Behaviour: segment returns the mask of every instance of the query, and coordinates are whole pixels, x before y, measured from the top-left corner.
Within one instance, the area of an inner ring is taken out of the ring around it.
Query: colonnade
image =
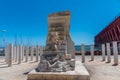
[[[102,57],[102,61],[107,61],[107,63],[110,63],[111,61],[111,54],[113,54],[114,58],[114,65],[118,65],[119,63],[119,59],[118,61],[119,57],[118,59],[118,54],[120,51],[120,43],[116,41],[113,42],[104,44],[101,44],[101,51]],[[85,47],[83,43],[81,46],[82,62],[85,62],[85,54],[86,50],[85,52]],[[94,45],[90,45],[90,51],[91,57],[91,61],[94,61]]]
[[[33,61],[35,57],[36,60],[34,61],[38,62],[40,59],[40,54],[44,53],[43,52],[43,47],[37,46],[39,45],[35,46],[27,46],[19,45],[15,46],[12,44],[10,44],[6,46],[5,49],[5,60],[9,67],[12,66],[12,63],[15,62],[19,64],[21,64],[23,62]]]

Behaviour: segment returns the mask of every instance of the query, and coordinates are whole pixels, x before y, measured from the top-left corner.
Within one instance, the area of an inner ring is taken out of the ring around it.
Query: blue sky
[[[83,43],[86,44],[90,44],[94,43],[94,38],[96,34],[97,34],[103,29],[111,22],[113,21],[118,14],[120,14],[120,0],[0,0],[0,43],[1,45],[2,41],[2,30],[4,29],[8,30],[4,33],[5,38],[7,43],[11,42],[14,43],[15,39],[15,34],[17,34],[18,39],[18,43],[20,43],[20,36],[22,35],[23,44],[27,44],[27,39],[29,39],[32,45],[39,43],[37,44],[45,45],[47,35],[48,25],[47,27],[48,21],[47,20],[48,14],[55,12],[61,11],[70,10],[71,14],[70,33],[72,38],[76,45],[79,45]]]

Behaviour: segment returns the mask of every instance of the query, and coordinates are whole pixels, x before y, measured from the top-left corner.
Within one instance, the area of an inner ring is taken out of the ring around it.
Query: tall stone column
[[[40,57],[39,57],[41,61],[41,56],[43,53],[44,48],[42,47],[40,47]]]
[[[117,42],[113,42],[113,48],[114,60],[114,64],[117,65],[118,65],[118,51]]]
[[[19,47],[20,46],[16,45],[16,51],[15,62],[17,62],[19,58]]]
[[[81,45],[81,49],[82,59],[82,63],[86,62],[85,61],[85,48],[84,44]]]
[[[94,45],[91,45],[90,48],[91,57],[91,61],[94,61]]]
[[[39,58],[38,59],[39,55],[39,46],[37,44],[36,49],[36,62],[38,62]]]
[[[19,55],[18,64],[21,64],[21,62],[22,58],[21,60],[22,54],[22,45],[19,45]]]
[[[15,53],[15,62],[17,62],[17,46],[14,46],[15,51],[14,49]]]
[[[110,63],[111,61],[111,52],[110,47],[110,43],[106,43],[107,55],[107,62]]]
[[[28,58],[29,48],[30,47],[26,46],[25,51],[25,62],[28,62]]]
[[[16,59],[16,46],[14,46],[13,49],[13,58],[15,62]]]
[[[22,62],[24,59],[24,46],[22,46]]]
[[[12,57],[12,61],[14,61],[14,47],[13,45],[13,50]]]
[[[8,67],[11,67],[12,65],[12,60],[13,48],[13,44],[9,44],[8,47]]]
[[[105,61],[105,44],[102,44],[102,53],[103,61]]]
[[[31,62],[33,59],[33,52],[34,54],[33,50],[34,52],[33,48],[34,48],[32,45],[31,50]]]
[[[17,60],[19,63],[19,44],[17,47]]]
[[[8,47],[7,45],[4,49],[5,51],[5,61],[7,65],[8,63],[8,54],[9,50],[8,52]]]
[[[39,45],[39,55],[38,53],[39,57],[39,61],[40,60],[41,48]]]

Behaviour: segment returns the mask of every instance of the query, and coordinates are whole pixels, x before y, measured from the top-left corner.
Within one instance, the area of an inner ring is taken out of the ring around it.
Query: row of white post
[[[81,47],[82,61],[83,64],[85,61],[85,54],[86,52],[84,44],[82,44]],[[90,49],[91,57],[91,61],[95,60],[94,59],[94,45],[90,45]]]
[[[103,61],[105,61],[106,60],[106,56],[105,53],[107,52],[107,62],[110,63],[111,61],[111,54],[110,43],[106,43],[106,47],[105,48],[105,44],[102,44],[102,51]],[[114,64],[117,65],[119,64],[118,55],[118,47],[117,42],[112,42],[113,47],[112,45],[112,47],[114,59]]]
[[[102,43],[101,50],[102,56],[102,60],[105,61],[106,60],[106,56],[105,53],[107,53],[107,62],[110,63],[111,61],[111,56],[110,43],[106,43],[106,48],[104,43],[103,45]],[[112,42],[113,47],[112,45],[113,49],[112,47],[113,51],[114,61],[114,65],[118,65],[119,64],[118,57],[118,49],[117,42]],[[84,44],[82,44],[81,47],[82,61],[83,64],[85,61],[85,51],[86,53]],[[94,45],[90,45],[91,61],[95,60],[94,59]]]
[[[27,62],[29,61],[29,53],[30,55],[30,61],[33,61],[34,55],[35,53],[36,59],[35,61],[37,62],[41,59],[39,59],[41,54],[43,53],[43,48],[38,46],[38,45],[34,47],[31,47],[31,48],[28,46],[24,47],[21,45],[17,46],[13,46],[13,44],[8,44],[10,45],[6,46],[5,51],[5,60],[9,67],[12,66],[12,62],[14,61],[19,63],[17,64],[22,64],[20,63],[24,61]],[[35,52],[34,54],[34,50],[36,50]]]

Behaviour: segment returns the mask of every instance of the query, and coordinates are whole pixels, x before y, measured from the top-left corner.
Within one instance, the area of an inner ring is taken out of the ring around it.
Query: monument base
[[[84,66],[80,61],[76,61],[75,67],[76,66],[74,71],[60,72],[37,72],[34,70],[31,71],[28,75],[28,76],[27,80],[90,80],[90,76],[88,72]]]

